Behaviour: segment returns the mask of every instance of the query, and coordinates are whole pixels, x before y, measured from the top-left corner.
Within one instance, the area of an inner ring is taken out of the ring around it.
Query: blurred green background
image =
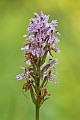
[[[0,120],[35,120],[35,109],[30,97],[29,96],[29,92],[27,92],[28,99],[26,99],[22,93],[21,89],[24,82],[26,81],[19,81],[17,82],[15,78],[16,75],[23,72],[19,67],[24,65],[24,59],[23,55],[24,55],[23,51],[20,50],[21,46],[25,43],[25,39],[22,36],[26,33],[26,29],[29,23],[29,19],[34,16],[32,12],[36,12],[38,13],[42,10],[46,15],[50,14],[50,21],[54,19],[58,19],[58,24],[59,26],[57,28],[61,34],[59,38],[61,41],[58,45],[61,51],[61,54],[55,54],[55,57],[57,57],[60,63],[60,64],[56,66],[59,74],[57,78],[59,82],[59,84],[55,85],[51,83],[49,83],[48,90],[50,94],[51,92],[51,98],[42,105],[40,112],[40,120],[80,120],[80,67],[80,16],[80,1],[78,0],[1,0],[0,3]]]

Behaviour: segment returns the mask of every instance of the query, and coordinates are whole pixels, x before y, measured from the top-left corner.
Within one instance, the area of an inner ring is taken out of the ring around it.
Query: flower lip
[[[16,76],[17,80],[21,80],[25,78],[25,74],[23,73],[21,74],[20,74]]]

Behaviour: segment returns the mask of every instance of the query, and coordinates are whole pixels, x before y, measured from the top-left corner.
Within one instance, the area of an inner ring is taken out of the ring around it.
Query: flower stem
[[[39,106],[40,105],[36,104],[36,120],[39,120]]]

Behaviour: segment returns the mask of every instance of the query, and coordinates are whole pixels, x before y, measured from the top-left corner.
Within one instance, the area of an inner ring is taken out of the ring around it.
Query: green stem
[[[39,120],[39,106],[40,105],[36,104],[36,120]]]

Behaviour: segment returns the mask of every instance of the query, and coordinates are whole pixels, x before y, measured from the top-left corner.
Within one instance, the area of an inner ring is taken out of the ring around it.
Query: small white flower
[[[53,80],[53,81],[56,85],[58,82],[57,80]]]
[[[29,59],[28,61],[27,59],[26,64],[31,65],[31,63]]]
[[[22,47],[21,50],[28,50],[30,48],[28,47],[30,46],[26,45]]]
[[[43,73],[43,77],[47,76],[48,74],[49,73],[45,72]]]

